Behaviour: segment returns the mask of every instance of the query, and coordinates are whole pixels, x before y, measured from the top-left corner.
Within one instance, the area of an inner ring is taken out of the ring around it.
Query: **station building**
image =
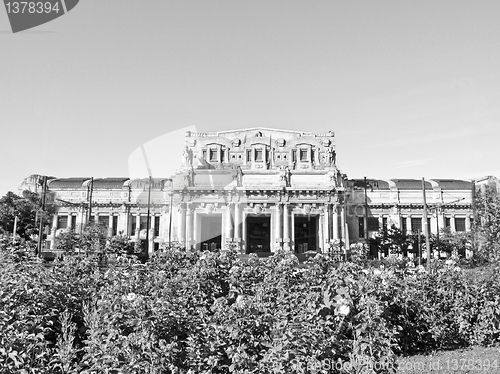
[[[425,180],[393,179],[388,180],[368,179],[349,179],[337,166],[334,132],[317,133],[264,128],[199,133],[186,132],[184,153],[179,156],[179,170],[173,175],[145,179],[76,177],[70,178],[48,178],[47,195],[57,208],[49,232],[47,246],[53,247],[58,235],[65,230],[73,229],[77,231],[90,222],[96,222],[108,228],[108,235],[125,235],[132,241],[140,241],[151,253],[171,244],[204,249],[224,248],[227,244],[236,246],[241,253],[255,253],[264,256],[282,248],[299,254],[312,251],[326,252],[335,247],[348,248],[351,243],[365,242],[381,228],[394,225],[405,231],[418,231],[424,228],[424,189],[428,211],[428,223],[432,233],[446,227],[455,232],[470,230],[473,220],[472,203],[475,187],[473,181],[442,179]],[[19,189],[40,190],[36,185],[37,176],[29,176]],[[491,178],[480,180],[482,184],[491,183]]]

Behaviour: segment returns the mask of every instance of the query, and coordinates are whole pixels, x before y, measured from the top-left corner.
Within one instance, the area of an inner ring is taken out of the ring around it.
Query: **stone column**
[[[452,214],[451,217],[450,222],[450,226],[451,232],[455,233],[456,232],[455,221],[455,214]]]
[[[227,243],[227,239],[232,239],[233,237],[233,232],[232,211],[232,207],[233,203],[228,203],[226,208],[225,217],[224,242],[225,243],[221,243],[222,247],[223,248],[224,248],[226,243]]]
[[[51,231],[51,237],[50,248],[53,249],[55,245],[56,235],[58,219],[58,213],[55,213],[53,217],[53,219]]]
[[[180,204],[178,210],[178,224],[177,235],[177,239],[181,247],[185,247],[185,237],[186,229],[185,231],[186,216],[186,212],[184,204]]]
[[[275,246],[276,245],[281,248],[281,243],[283,239],[282,234],[281,226],[282,222],[281,209],[280,203],[275,204]],[[278,240],[280,242],[276,242]]]
[[[72,226],[72,215],[73,217],[72,213],[68,213],[67,220],[67,226],[66,231],[70,231],[71,229],[75,229]]]
[[[322,252],[325,253],[328,251],[328,248],[330,240],[330,229],[329,231],[330,223],[330,208],[329,204],[328,204],[324,206],[323,213],[323,225],[322,229],[323,235],[323,239],[321,245]]]
[[[332,239],[340,239],[339,234],[339,229],[338,231],[339,225],[338,207],[337,205],[333,205],[332,210],[333,210],[332,221]]]
[[[318,221],[318,226],[319,224],[317,235],[318,233],[318,245],[316,249],[317,250],[321,250],[321,252],[325,252],[325,229],[326,225],[325,224],[326,220],[326,216],[325,209],[320,209],[320,213]]]
[[[192,222],[192,210],[190,206],[188,206],[186,210],[186,225],[185,232],[186,248],[189,249],[191,248],[192,240],[193,225]]]
[[[135,234],[136,240],[138,240],[140,239],[140,216],[139,212],[138,212],[135,218],[136,220],[136,226],[134,236]]]
[[[198,214],[196,213],[196,209],[193,209],[193,225],[192,244],[195,249],[200,249],[199,240],[200,235],[199,220]]]
[[[234,239],[240,239],[241,237],[240,230],[242,229],[240,228],[241,220],[240,203],[235,203],[234,223]]]
[[[112,237],[113,235],[113,215],[110,214],[109,216],[108,223],[108,237]]]
[[[289,204],[283,204],[283,239],[284,243],[283,245],[285,250],[290,250],[290,240],[291,242],[290,235],[290,221]]]
[[[465,219],[465,229],[466,231],[470,231],[471,229],[471,218],[468,214]]]
[[[408,232],[412,232],[413,229],[411,223],[411,215],[409,215],[405,218],[406,220],[406,225],[407,231],[405,234],[409,233]]]
[[[149,235],[148,237],[149,241],[148,245],[149,251],[150,254],[154,253],[154,247],[155,229],[154,231],[155,224],[155,220],[158,218],[153,214],[151,214],[150,219]]]

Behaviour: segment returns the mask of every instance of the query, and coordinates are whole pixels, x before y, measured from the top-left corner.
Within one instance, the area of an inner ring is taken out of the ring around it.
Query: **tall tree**
[[[500,261],[500,194],[495,188],[487,187],[486,189],[478,192],[475,198],[475,209],[476,219],[473,227],[475,250],[475,255],[481,260],[492,262],[496,262]]]
[[[41,201],[40,196],[36,193],[28,191],[24,191],[21,196],[20,196],[10,191],[0,199],[0,231],[11,233],[13,232],[15,219],[17,216],[17,227],[16,234],[25,239],[29,239],[32,234],[36,234],[38,231],[38,225],[39,219],[42,219],[48,223],[51,213],[49,210],[41,211]]]

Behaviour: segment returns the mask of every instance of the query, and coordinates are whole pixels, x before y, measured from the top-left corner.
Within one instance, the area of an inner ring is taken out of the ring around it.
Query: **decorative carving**
[[[275,142],[275,144],[279,147],[284,147],[285,145],[285,140],[282,138],[278,139]]]

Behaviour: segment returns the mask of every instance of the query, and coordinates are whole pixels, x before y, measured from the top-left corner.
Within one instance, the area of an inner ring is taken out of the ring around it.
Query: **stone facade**
[[[143,242],[143,246],[152,252],[161,248],[162,244],[177,243],[183,246],[205,249],[223,248],[227,244],[237,246],[242,253],[269,254],[281,247],[299,254],[310,251],[327,251],[338,242],[344,249],[351,243],[364,241],[381,227],[393,224],[408,231],[423,229],[423,203],[422,180],[350,180],[337,168],[334,132],[315,133],[262,128],[253,128],[241,130],[200,133],[186,132],[184,152],[181,157],[179,170],[171,177],[146,179],[110,178],[55,178],[48,181],[48,190],[58,208],[48,238],[52,246],[59,232],[72,228],[78,231],[91,220],[106,226],[110,235],[121,234]],[[426,195],[432,233],[445,226],[454,231],[470,230],[472,214],[471,206],[473,185],[470,181],[450,180],[426,180]],[[30,176],[22,185],[22,189],[31,189]],[[150,218],[149,233],[147,233],[148,209]]]

